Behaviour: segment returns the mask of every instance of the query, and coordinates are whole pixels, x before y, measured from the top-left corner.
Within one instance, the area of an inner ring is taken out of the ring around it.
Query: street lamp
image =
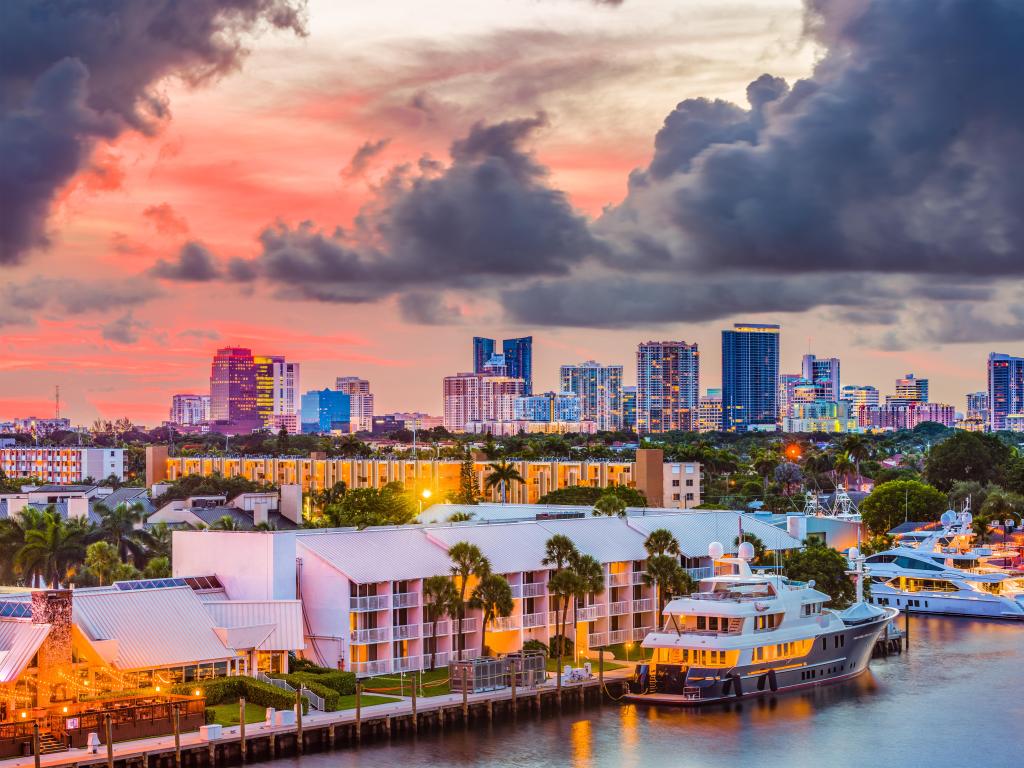
[[[630,661],[629,656],[629,652],[632,647],[633,643],[631,642],[626,642],[624,648],[625,648],[626,656],[626,661],[628,662]]]
[[[422,515],[424,502],[425,501],[430,499],[432,495],[432,491],[428,488],[427,488],[422,491],[418,500],[419,504],[419,514]]]

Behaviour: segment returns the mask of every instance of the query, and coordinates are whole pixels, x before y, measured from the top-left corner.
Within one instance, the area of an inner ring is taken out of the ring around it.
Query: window
[[[680,482],[677,478],[676,480],[672,480],[672,487],[678,487],[680,486]]]
[[[693,487],[694,483],[692,479],[687,479],[686,482],[686,487]]]
[[[674,496],[672,497],[674,501],[679,501],[680,499],[680,494],[677,493],[672,495]]]
[[[694,500],[694,494],[692,493],[687,493],[685,494],[686,500],[690,501]]]

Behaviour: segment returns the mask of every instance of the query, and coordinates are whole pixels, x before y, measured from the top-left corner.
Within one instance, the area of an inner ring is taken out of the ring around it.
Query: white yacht
[[[894,548],[870,556],[865,560],[871,575],[871,600],[875,605],[919,612],[960,616],[1024,620],[1024,578],[1012,571],[995,567],[989,560],[993,550],[973,547],[972,516],[969,511],[955,512],[951,510],[943,514],[940,529],[909,534],[902,537]]]
[[[717,574],[701,580],[699,592],[670,601],[664,610],[664,626],[648,635],[641,645],[655,650],[651,662],[638,665],[626,699],[637,703],[696,705],[828,683],[853,677],[867,669],[877,638],[899,611],[870,605],[862,600],[863,558],[852,552],[857,566],[858,601],[842,613],[824,607],[831,597],[815,589],[813,582],[797,582],[778,575],[752,573],[749,563],[754,551],[748,543],[741,544],[737,557],[723,557],[723,546],[716,542],[708,547]]]

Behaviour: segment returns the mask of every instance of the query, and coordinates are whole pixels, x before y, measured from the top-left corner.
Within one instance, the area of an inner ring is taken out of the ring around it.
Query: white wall
[[[309,633],[318,637],[315,650],[319,652],[320,663],[333,668],[337,666],[339,659],[344,658],[347,666],[349,662],[349,631],[350,585],[347,577],[302,546],[300,540],[296,552],[301,561],[301,595]],[[307,653],[310,658],[317,658],[311,653],[311,642],[307,640]],[[327,638],[339,638],[334,641]]]
[[[174,531],[173,536],[173,555],[172,572],[175,577],[216,575],[226,589],[230,599],[295,599],[295,535],[291,532],[204,531]]]

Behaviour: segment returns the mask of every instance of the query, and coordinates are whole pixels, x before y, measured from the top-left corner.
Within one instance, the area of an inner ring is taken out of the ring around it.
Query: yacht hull
[[[893,607],[899,610],[909,610],[914,613],[954,616],[973,618],[988,618],[1024,621],[1024,606],[1020,601],[998,596],[985,597],[973,592],[962,595],[956,594],[923,592],[907,593],[897,591],[882,585],[873,585],[872,603],[882,607]]]
[[[820,636],[816,639],[813,650],[797,662],[774,668],[765,664],[743,666],[728,670],[700,670],[710,676],[719,673],[723,676],[712,681],[705,681],[702,688],[689,687],[684,691],[655,691],[627,694],[624,699],[632,703],[651,705],[698,706],[745,699],[838,682],[852,678],[864,672],[869,664],[875,644],[886,626],[897,613],[889,608],[884,617]]]

